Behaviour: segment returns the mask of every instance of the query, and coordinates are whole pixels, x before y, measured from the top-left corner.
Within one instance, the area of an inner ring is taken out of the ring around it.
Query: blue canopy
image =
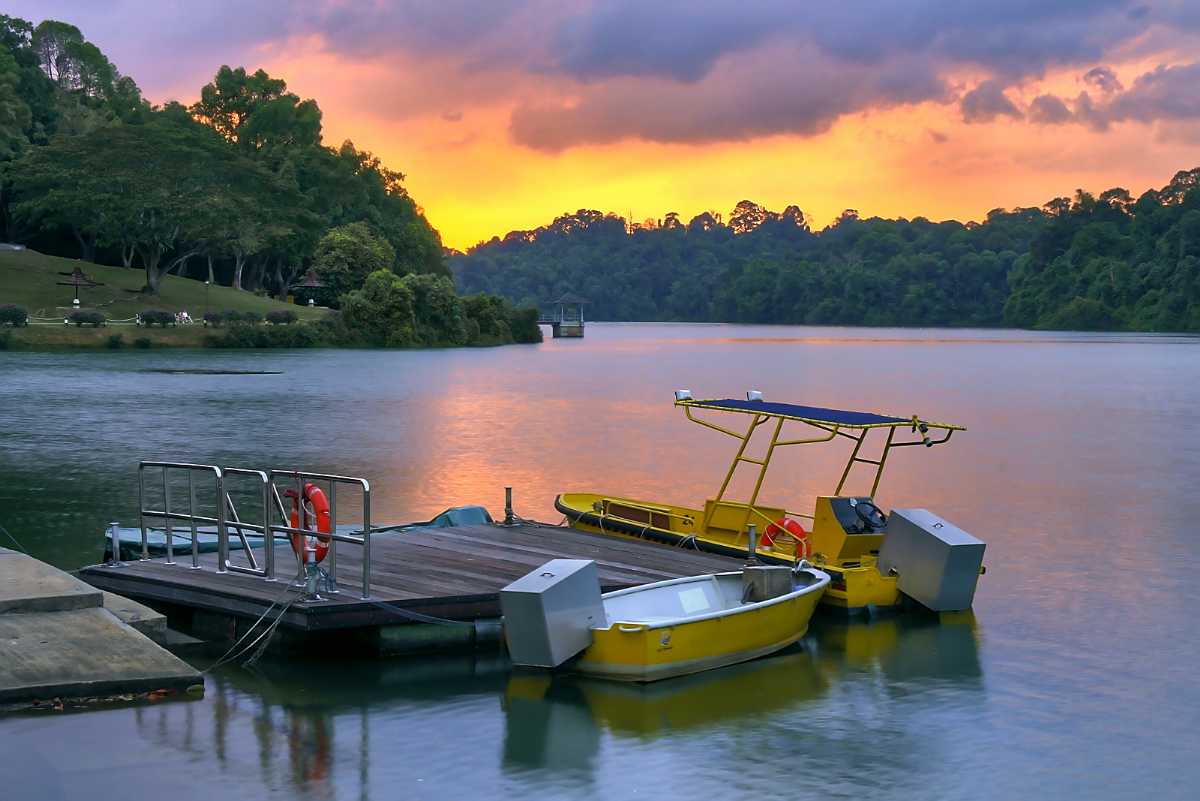
[[[721,399],[703,400],[686,399],[677,401],[677,405],[782,417],[811,423],[859,428],[882,426],[892,427],[912,424],[914,419],[882,415],[876,413],[848,411],[758,400]],[[926,426],[950,429],[961,429],[961,427],[948,424],[936,423],[921,420]]]

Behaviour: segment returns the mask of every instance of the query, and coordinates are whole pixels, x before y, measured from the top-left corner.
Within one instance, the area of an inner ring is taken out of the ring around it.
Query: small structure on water
[[[542,313],[539,317],[539,324],[551,325],[553,337],[558,338],[566,337],[579,338],[584,337],[584,325],[583,306],[589,301],[578,296],[568,292],[553,303],[551,310]]]

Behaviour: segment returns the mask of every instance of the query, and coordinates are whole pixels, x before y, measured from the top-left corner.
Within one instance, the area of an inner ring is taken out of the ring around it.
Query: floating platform
[[[204,681],[198,672],[148,638],[165,631],[165,619],[142,605],[104,593],[67,574],[24,554],[0,548],[0,710],[80,698],[102,698],[160,691],[181,692]]]
[[[80,578],[96,587],[130,597],[166,612],[173,626],[210,640],[233,640],[245,633],[257,619],[280,620],[271,647],[284,649],[319,650],[336,643],[340,652],[399,653],[499,646],[500,589],[553,558],[594,559],[604,592],[672,578],[738,569],[741,560],[636,540],[608,537],[563,527],[529,524],[504,525],[482,524],[439,528],[415,528],[371,536],[370,598],[361,599],[361,547],[339,547],[336,554],[337,593],[321,592],[321,601],[304,601],[302,587],[293,585],[298,563],[286,539],[275,541],[276,581],[235,572],[218,573],[216,553],[200,553],[198,570],[191,567],[191,549],[177,551],[173,565],[160,558],[129,562],[121,566],[96,565],[80,570]]]

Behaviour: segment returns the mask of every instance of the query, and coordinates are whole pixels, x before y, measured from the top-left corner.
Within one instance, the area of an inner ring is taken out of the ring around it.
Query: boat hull
[[[700,520],[704,516],[700,510],[646,503],[629,499],[583,493],[571,493],[558,495],[555,500],[556,509],[565,516],[569,525],[577,529],[606,535],[650,540],[678,547],[691,547],[707,552],[738,558],[746,558],[748,554],[744,543],[726,542],[694,530],[674,530],[661,524],[672,525],[675,521]],[[859,615],[899,610],[904,602],[895,577],[883,575],[877,570],[873,557],[844,564],[817,564],[832,577],[831,585],[821,598],[821,606],[850,615]],[[624,519],[611,515],[602,515],[592,510],[594,503],[608,500],[641,507],[663,509],[664,513],[649,515],[646,521]],[[765,564],[794,565],[796,556],[791,552],[759,549],[756,553],[757,560]]]
[[[807,632],[809,622],[828,583],[827,576],[818,583],[772,600],[747,606],[727,613],[695,619],[676,619],[660,623],[614,622],[608,628],[593,630],[593,642],[575,664],[575,669],[588,675],[624,681],[649,682],[727,666],[768,655],[795,643]]]

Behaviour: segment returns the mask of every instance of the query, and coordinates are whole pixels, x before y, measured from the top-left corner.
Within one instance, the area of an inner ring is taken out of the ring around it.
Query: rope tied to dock
[[[3,532],[12,543],[17,546],[17,549],[23,553],[29,554],[28,550],[0,523],[0,532]]]
[[[282,606],[276,616],[256,638],[239,651],[239,646],[286,597],[296,589],[289,585],[281,594],[228,650],[215,662],[202,672],[207,675],[219,668],[236,660],[244,655],[261,642],[261,646],[244,664],[251,665],[261,656],[270,640],[270,637],[278,626],[286,612],[302,598],[299,594]]]

